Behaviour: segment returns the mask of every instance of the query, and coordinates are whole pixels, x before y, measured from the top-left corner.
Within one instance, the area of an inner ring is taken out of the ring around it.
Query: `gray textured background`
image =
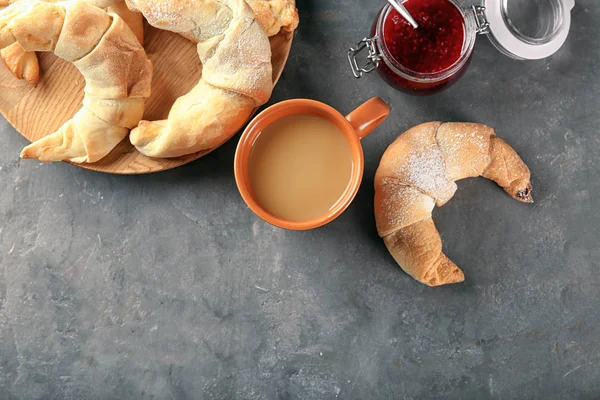
[[[461,81],[448,91],[425,99],[396,93],[374,75],[358,81],[351,77],[345,57],[347,47],[366,34],[382,0],[300,0],[302,22],[287,68],[271,102],[294,97],[315,98],[346,112],[375,94],[393,103],[394,112],[376,133],[364,140],[366,160],[365,180],[354,204],[337,220],[323,229],[301,233],[282,231],[263,223],[246,208],[235,187],[231,166],[237,138],[203,159],[182,168],[150,176],[126,177],[93,173],[65,164],[46,165],[17,158],[26,141],[4,121],[0,120],[0,398],[312,399],[456,398],[499,399],[600,399],[600,218],[598,214],[600,147],[599,7],[596,0],[579,1],[573,13],[574,25],[566,45],[554,57],[538,62],[515,62],[499,54],[483,37],[478,40],[470,69]],[[487,122],[515,148],[532,169],[535,203],[532,207],[512,200],[492,183],[481,179],[462,181],[455,199],[434,213],[448,255],[466,271],[464,284],[432,289],[416,283],[399,269],[376,234],[372,208],[373,176],[384,148],[401,132],[418,123],[435,120]]]

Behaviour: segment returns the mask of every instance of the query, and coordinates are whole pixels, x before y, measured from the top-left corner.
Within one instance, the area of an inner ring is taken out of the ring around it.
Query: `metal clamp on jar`
[[[455,82],[465,71],[469,63],[477,34],[485,34],[496,48],[505,55],[520,60],[533,60],[545,58],[555,53],[566,42],[571,22],[571,10],[575,4],[575,0],[550,0],[542,1],[520,0],[482,0],[480,5],[465,7],[456,0],[405,0],[401,2],[420,25],[414,30],[390,5],[384,6],[374,22],[370,37],[362,40],[347,52],[353,75],[357,78],[376,70],[385,81],[395,88],[414,94],[429,94],[441,91]]]

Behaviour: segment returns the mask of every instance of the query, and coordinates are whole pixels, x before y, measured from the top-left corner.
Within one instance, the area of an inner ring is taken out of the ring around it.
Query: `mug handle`
[[[346,118],[354,129],[359,139],[362,139],[371,133],[375,128],[381,124],[390,113],[390,109],[387,103],[385,103],[380,97],[374,97],[364,103],[346,116]]]

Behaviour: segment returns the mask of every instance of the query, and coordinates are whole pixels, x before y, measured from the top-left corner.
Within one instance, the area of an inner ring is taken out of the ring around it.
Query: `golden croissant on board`
[[[413,127],[401,135],[391,144],[383,155],[375,177],[375,215],[378,232],[389,251],[404,271],[420,282],[430,286],[436,286],[464,281],[464,273],[443,254],[441,239],[432,219],[432,211],[435,205],[442,206],[452,198],[457,188],[455,181],[470,177],[482,176],[494,181],[516,200],[527,203],[533,202],[531,195],[530,171],[515,151],[496,135],[492,128],[479,124],[430,122]]]
[[[298,13],[293,0],[247,0],[254,12],[258,22],[265,30],[268,36],[276,35],[282,29],[289,32],[295,30],[298,24]],[[26,52],[18,42],[14,44],[0,51],[0,57],[16,78],[24,79],[34,87],[39,83],[40,75],[39,63],[35,52]],[[79,0],[97,7],[106,8],[108,12],[114,13],[120,16],[132,30],[142,45],[144,44],[143,19],[141,14],[128,9],[124,0]],[[14,3],[23,0],[0,0],[0,9]],[[44,0],[48,2],[56,2],[60,0]]]
[[[142,13],[150,24],[158,28],[179,33],[198,42],[197,51],[203,66],[201,81],[187,94],[177,99],[170,112],[167,120],[155,121],[141,121],[138,127],[131,131],[130,142],[143,154],[153,157],[176,157],[214,148],[233,136],[244,124],[255,108],[267,102],[270,97],[273,88],[270,44],[266,33],[257,22],[251,9],[244,0],[205,0],[201,1],[177,0],[127,0],[128,7]]]
[[[19,43],[14,43],[0,51],[0,57],[9,69],[17,79],[24,79],[34,87],[38,85],[40,77],[40,69],[38,60],[35,52],[31,51],[25,51]],[[119,15],[133,31],[142,45],[143,43],[143,19],[141,15],[128,9],[123,0],[79,0],[91,5],[104,8],[109,12]],[[0,0],[0,9],[12,3],[15,3],[24,0]],[[58,2],[54,0],[44,0],[47,2]]]
[[[137,38],[121,17],[82,2],[51,3],[40,1],[15,2],[0,12],[0,49],[18,43],[27,51],[51,51],[60,58],[73,63],[82,74],[86,83],[82,108],[56,132],[37,141],[26,147],[20,155],[24,158],[37,158],[43,161],[95,162],[107,155],[118,143],[126,137],[130,129],[137,125],[144,112],[144,101],[150,94],[152,75],[152,65]]]

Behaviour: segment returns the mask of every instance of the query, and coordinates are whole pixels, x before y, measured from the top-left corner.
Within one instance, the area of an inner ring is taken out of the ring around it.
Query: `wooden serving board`
[[[17,80],[0,60],[0,112],[27,140],[34,141],[54,132],[79,110],[83,97],[84,79],[73,65],[57,58],[52,53],[39,53],[41,72],[41,80],[37,88],[33,88],[25,82]],[[147,100],[144,119],[151,120],[166,119],[170,109],[177,98],[186,93],[199,81],[202,73],[202,67],[194,44],[177,34],[157,29],[145,24],[145,49],[154,66],[154,74],[152,86],[152,96]],[[73,164],[87,169],[116,174],[143,174],[167,170],[190,162],[208,154],[211,150],[171,159],[157,159],[144,156],[135,149],[126,138],[108,155],[98,162],[90,164]],[[270,39],[272,51],[273,79],[275,84],[281,76],[290,51],[293,34],[282,32]]]

